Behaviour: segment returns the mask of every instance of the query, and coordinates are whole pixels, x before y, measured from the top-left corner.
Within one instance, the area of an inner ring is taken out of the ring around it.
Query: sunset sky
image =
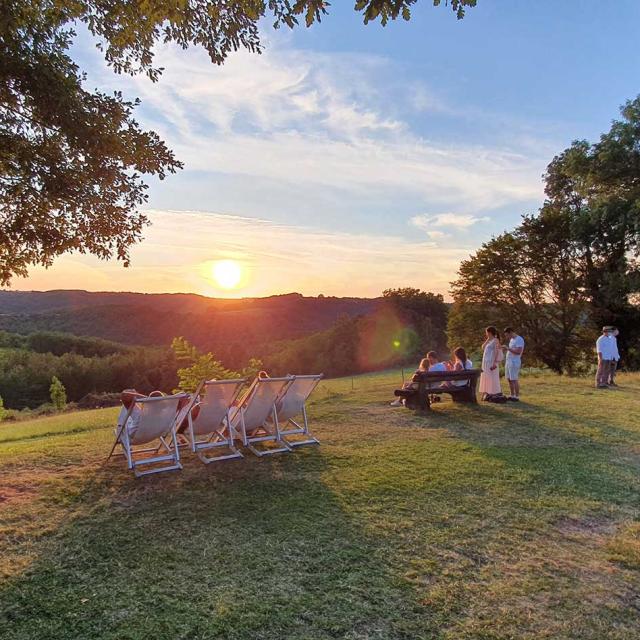
[[[148,210],[151,221],[143,243],[132,250],[132,267],[75,255],[60,258],[50,270],[35,268],[28,279],[14,279],[14,289],[82,288],[91,290],[180,291],[216,296],[258,296],[295,291],[305,294],[375,296],[387,287],[412,286],[445,294],[460,262],[490,236],[516,225],[521,214],[536,211],[543,198],[541,176],[548,162],[576,138],[595,139],[618,114],[619,105],[640,93],[639,3],[635,0],[558,2],[554,0],[483,0],[459,22],[447,7],[434,8],[425,0],[416,5],[411,22],[363,26],[351,0],[337,0],[330,15],[312,29],[275,30],[264,24],[265,54],[238,53],[216,68],[201,49],[159,48],[156,63],[166,69],[159,83],[112,74],[87,36],[82,34],[73,54],[89,72],[88,85],[143,99],[136,119],[158,132],[184,163],[186,169],[162,182],[151,181]],[[238,289],[221,289],[212,278],[213,263],[225,259],[236,260],[243,270]]]

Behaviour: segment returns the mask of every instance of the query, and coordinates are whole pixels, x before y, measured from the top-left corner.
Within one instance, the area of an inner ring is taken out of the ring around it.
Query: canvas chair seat
[[[229,427],[231,409],[247,379],[234,379],[232,380],[215,380],[203,382],[201,386],[201,393],[198,403],[198,412],[195,418],[189,412],[188,421],[188,427],[185,434],[193,452],[206,464],[217,461],[244,457],[236,448],[231,429]],[[207,451],[217,450],[221,448],[227,448],[231,453],[219,455],[207,455]]]
[[[244,446],[256,455],[260,456],[290,451],[291,449],[281,438],[275,404],[289,384],[294,380],[291,376],[277,378],[256,378],[236,407],[230,412],[230,425],[232,437],[241,440]],[[276,443],[277,448],[258,449],[255,445],[259,443]]]
[[[116,436],[109,458],[113,455],[118,447],[122,447],[122,452],[127,461],[128,468],[133,470],[136,477],[164,471],[182,469],[176,437],[176,426],[186,418],[193,405],[193,399],[187,394],[182,393],[169,396],[139,398],[128,407],[121,410],[116,431]],[[180,402],[186,400],[184,406],[179,410]],[[165,453],[159,454],[161,449],[165,449]],[[150,444],[156,445],[149,447],[143,446]]]
[[[306,409],[306,402],[323,377],[322,373],[312,375],[296,375],[276,402],[276,410],[280,436],[288,446],[294,447],[312,444],[319,444],[318,440],[310,434]],[[304,440],[290,440],[286,436],[305,436]],[[294,419],[302,417],[302,425]]]

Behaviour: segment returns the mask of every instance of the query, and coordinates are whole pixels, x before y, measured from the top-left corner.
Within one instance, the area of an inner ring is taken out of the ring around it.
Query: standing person
[[[483,394],[483,398],[488,395],[501,394],[500,376],[498,362],[499,364],[502,354],[498,331],[494,326],[488,326],[485,331],[486,339],[482,346],[483,351],[482,366],[482,372],[480,377],[479,392]]]
[[[504,329],[504,333],[509,345],[502,348],[506,350],[505,369],[505,376],[508,381],[511,395],[507,398],[512,401],[519,401],[519,394],[520,390],[519,383],[519,374],[521,367],[521,358],[525,345],[525,340],[510,327]]]
[[[619,330],[617,328],[613,327],[610,337],[612,348],[612,354],[613,358],[609,375],[608,382],[609,386],[618,386],[615,382],[615,377],[618,364],[620,357],[617,342],[617,338],[619,334]]]
[[[595,383],[596,388],[608,388],[608,383],[614,355],[612,342],[610,338],[611,327],[605,326],[602,330],[602,335],[596,340],[596,350],[598,361]]]

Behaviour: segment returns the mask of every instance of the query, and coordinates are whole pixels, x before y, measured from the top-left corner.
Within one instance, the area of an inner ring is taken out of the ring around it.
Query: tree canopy
[[[547,206],[536,216],[525,216],[521,224],[513,231],[504,233],[483,244],[476,254],[461,263],[458,280],[451,285],[455,302],[449,324],[449,339],[453,343],[471,346],[481,343],[483,327],[495,323],[499,328],[511,324],[527,337],[528,351],[536,360],[558,372],[571,368],[576,360],[576,351],[582,346],[580,327],[586,308],[586,298],[576,259],[576,250],[569,232],[569,220],[562,214]]]
[[[493,238],[462,264],[452,290],[456,303],[450,318],[450,335],[463,336],[470,322],[482,316],[495,322],[496,316],[528,333],[532,349],[528,352],[558,372],[574,368],[582,355],[592,351],[591,340],[603,324],[613,324],[621,329],[620,343],[628,364],[639,365],[629,361],[637,357],[628,347],[639,338],[640,310],[637,304],[640,281],[640,101],[640,96],[621,107],[621,116],[597,142],[577,141],[551,161],[545,175],[546,201],[537,214],[526,216],[515,230]]]
[[[183,167],[154,131],[143,131],[132,115],[138,103],[125,100],[118,91],[112,95],[86,89],[85,75],[69,55],[69,48],[76,34],[73,27],[81,23],[94,36],[109,65],[117,73],[144,73],[154,82],[163,70],[154,65],[154,45],[173,42],[184,48],[197,44],[205,48],[214,64],[222,64],[231,52],[244,48],[256,53],[262,50],[259,27],[262,18],[271,19],[274,27],[316,23],[331,9],[328,0],[205,0],[153,2],[110,0],[15,0],[0,3],[0,284],[8,284],[14,275],[26,275],[30,264],[51,265],[57,256],[73,250],[106,259],[115,256],[128,265],[130,246],[140,240],[148,218],[138,208],[147,201],[145,175],[163,178]],[[368,22],[379,20],[383,25],[399,17],[408,20],[416,0],[355,0],[354,8]],[[459,19],[477,0],[444,0]],[[437,7],[442,0],[432,0]]]

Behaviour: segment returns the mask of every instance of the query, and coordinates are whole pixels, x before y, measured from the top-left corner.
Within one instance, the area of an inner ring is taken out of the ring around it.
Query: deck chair
[[[238,406],[232,410],[230,423],[232,436],[242,441],[243,445],[256,455],[261,456],[284,452],[288,452],[292,450],[282,439],[280,434],[278,420],[275,409],[275,403],[292,381],[294,377],[288,377],[256,379],[239,402]],[[257,443],[272,442],[278,444],[278,448],[255,448]]]
[[[309,429],[305,403],[322,378],[323,374],[315,375],[296,375],[293,380],[286,388],[276,402],[276,412],[281,439],[290,447],[296,447],[311,444],[320,444],[318,440],[310,434]],[[286,436],[300,436],[307,436],[302,440],[288,440]],[[302,425],[293,419],[302,416]]]
[[[191,411],[188,417],[188,427],[185,434],[192,450],[202,462],[206,464],[217,461],[244,457],[236,448],[232,433],[229,427],[231,409],[247,379],[223,380],[207,381],[202,384],[203,397],[199,401],[199,411],[196,418],[192,418]],[[225,447],[232,453],[207,456],[204,452]]]
[[[195,398],[184,393],[169,396],[137,399],[128,409],[123,407],[119,416],[115,441],[108,458],[115,454],[117,446],[121,446],[129,469],[133,470],[136,477],[164,471],[182,469],[176,435],[176,426],[186,418],[192,408]],[[130,434],[126,424],[134,411],[140,412],[137,428],[134,433]],[[178,412],[179,402],[184,399],[188,400]],[[152,465],[149,469],[141,470],[146,465]],[[142,445],[156,444],[147,448]],[[164,453],[159,452],[164,449]]]

